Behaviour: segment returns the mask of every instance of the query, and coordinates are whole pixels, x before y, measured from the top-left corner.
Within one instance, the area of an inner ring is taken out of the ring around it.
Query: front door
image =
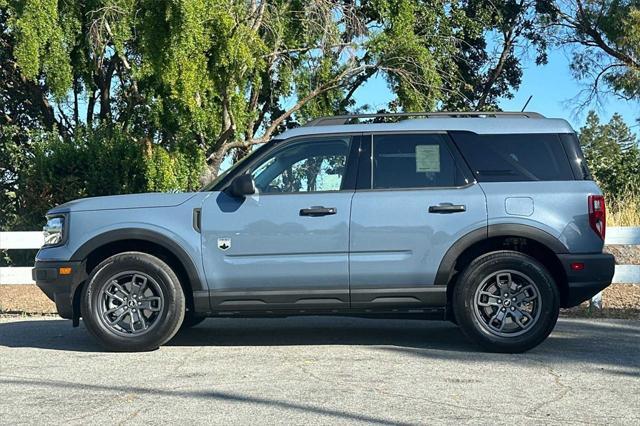
[[[353,308],[416,307],[442,306],[446,301],[445,290],[434,286],[437,270],[446,252],[456,240],[468,232],[478,229],[486,229],[487,217],[485,196],[481,188],[473,182],[446,134],[382,134],[371,137],[364,149],[369,152],[372,162],[359,170],[358,189],[353,199],[350,248],[351,300]]]
[[[350,136],[329,136],[281,143],[252,164],[246,172],[253,175],[258,192],[243,199],[234,198],[224,192],[213,193],[206,199],[202,209],[203,262],[210,290],[211,305],[214,310],[322,309],[347,308],[349,303],[348,267],[349,221],[353,188],[347,189],[345,177],[348,168],[351,140]]]

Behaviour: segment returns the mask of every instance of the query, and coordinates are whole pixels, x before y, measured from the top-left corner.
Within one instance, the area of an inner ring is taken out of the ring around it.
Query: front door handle
[[[334,207],[312,206],[313,207],[302,209],[299,211],[300,216],[307,216],[316,217],[321,216],[334,215],[337,213],[337,209]]]
[[[430,206],[428,210],[430,214],[431,213],[450,214],[448,213],[466,212],[466,205],[455,205],[451,203],[441,203],[438,205]]]

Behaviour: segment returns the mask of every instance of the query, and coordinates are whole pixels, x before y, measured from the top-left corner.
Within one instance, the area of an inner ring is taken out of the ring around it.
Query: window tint
[[[328,140],[310,140],[289,144],[277,150],[255,166],[252,173],[259,191],[263,193],[283,193],[329,191],[340,191],[346,166],[349,149],[349,138],[337,138]]]
[[[373,142],[373,170],[372,185],[373,189],[409,188],[442,187],[458,186],[465,183],[464,178],[455,161],[442,135],[416,134],[418,135],[375,135]]]
[[[574,172],[575,177],[582,180],[591,180],[593,179],[587,165],[579,142],[577,136],[574,134],[560,134],[559,136],[562,142],[570,162],[570,164]]]
[[[553,134],[517,134],[479,135],[468,132],[452,132],[455,141],[466,160],[469,164],[477,180],[483,182],[573,180],[573,174],[567,156],[557,135]]]

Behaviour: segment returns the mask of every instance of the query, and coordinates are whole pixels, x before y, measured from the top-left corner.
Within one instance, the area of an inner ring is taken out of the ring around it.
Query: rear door
[[[457,239],[469,232],[487,227],[486,201],[483,191],[472,179],[469,171],[446,133],[421,133],[417,134],[376,134],[366,138],[362,148],[370,155],[361,155],[361,159],[370,158],[369,164],[359,170],[358,187],[352,202],[350,241],[350,273],[351,303],[354,308],[395,307],[418,307],[441,306],[446,302],[446,295],[442,288],[434,286],[437,270],[446,252]]]

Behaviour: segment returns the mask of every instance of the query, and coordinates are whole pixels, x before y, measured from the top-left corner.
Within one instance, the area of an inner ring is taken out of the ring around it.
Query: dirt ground
[[[50,314],[56,314],[55,304],[48,299],[41,290],[34,285],[0,285],[0,313],[7,314],[25,314],[29,315]]]
[[[612,254],[615,256],[616,264],[623,265],[640,265],[640,246],[636,245],[609,245],[604,247],[604,251]]]
[[[632,284],[615,284],[606,289],[603,295],[603,310],[590,309],[587,302],[578,307],[562,311],[563,315],[573,317],[618,318],[640,319],[640,285]],[[52,314],[56,313],[55,305],[34,285],[1,285],[0,290],[0,315],[33,315]]]

